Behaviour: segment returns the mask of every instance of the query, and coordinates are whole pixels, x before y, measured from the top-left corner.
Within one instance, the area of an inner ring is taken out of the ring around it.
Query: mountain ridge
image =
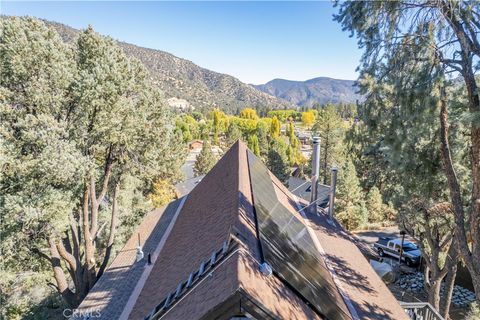
[[[342,103],[355,103],[360,100],[362,100],[362,96],[357,93],[354,80],[345,80],[328,77],[316,77],[305,81],[289,80],[280,78],[276,78],[264,84],[252,85],[258,89],[269,94],[285,100],[298,106],[311,107],[316,104],[323,105],[329,103],[337,104]]]
[[[327,77],[318,77],[303,81],[287,80],[280,78],[274,79],[262,85],[247,84],[228,74],[213,71],[202,67],[189,60],[181,58],[162,50],[147,48],[114,39],[127,55],[138,59],[145,65],[156,84],[160,87],[171,106],[183,109],[189,108],[201,111],[217,108],[230,113],[237,113],[245,107],[253,107],[260,112],[272,109],[295,109],[303,106],[310,107],[317,103],[322,105],[328,103],[354,103],[358,98],[352,90],[354,81],[334,79]],[[81,31],[64,24],[47,20],[42,20],[49,26],[53,27],[60,35],[65,42],[73,44]]]
[[[209,70],[199,66],[190,61],[161,50],[143,47],[114,39],[127,55],[134,57],[141,61],[149,71],[153,79],[164,93],[165,98],[185,101],[196,110],[212,109],[218,107],[224,111],[236,113],[246,107],[252,107],[258,110],[264,109],[295,108],[294,104],[270,95],[242,82],[236,78],[230,75]],[[46,20],[42,20],[48,25],[53,27],[66,43],[74,43],[81,31],[64,24]]]

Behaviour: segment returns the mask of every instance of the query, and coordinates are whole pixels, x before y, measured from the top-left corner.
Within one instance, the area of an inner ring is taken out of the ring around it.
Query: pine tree
[[[436,155],[440,156],[445,186],[437,183],[445,191],[448,187],[450,200],[454,208],[456,225],[455,236],[461,257],[470,272],[478,301],[480,301],[480,229],[477,223],[466,224],[465,221],[480,221],[480,146],[480,128],[478,115],[480,110],[479,84],[477,78],[478,65],[475,61],[480,60],[480,43],[477,38],[480,31],[480,3],[476,1],[471,2],[442,0],[434,2],[418,2],[413,6],[407,2],[343,2],[335,19],[342,24],[343,28],[355,34],[364,51],[360,64],[361,90],[367,97],[365,114],[381,121],[370,120],[372,129],[391,129],[384,139],[392,148],[410,146],[401,152],[401,157],[391,159],[399,161],[408,160],[418,152],[414,144],[404,143],[406,139],[419,142],[424,151],[429,147],[437,152],[423,153],[421,157],[435,161],[421,161],[411,167],[412,171],[434,171],[433,165],[437,160]],[[464,138],[470,147],[467,161],[455,152],[456,129],[465,124],[468,134]],[[463,103],[454,107],[450,102],[449,89],[459,85],[460,81],[464,86]],[[435,181],[416,177],[415,181],[421,184],[434,182],[430,187],[435,188]],[[459,81],[451,82],[447,80],[452,72]],[[460,174],[466,162],[469,169]],[[463,113],[464,117],[455,117],[455,113]],[[448,306],[444,315],[448,319]],[[468,123],[463,122],[468,117]],[[402,188],[408,191],[408,186]],[[448,300],[445,305],[450,305]]]
[[[384,206],[381,194],[377,187],[372,187],[374,188],[371,188],[367,195],[366,200],[366,207],[368,211],[368,218],[369,222],[382,222],[384,219]]]
[[[260,153],[260,155],[265,161],[267,158],[269,147],[269,140],[270,138],[268,134],[268,127],[266,123],[261,121],[259,121],[257,125],[256,135],[258,138]]]
[[[345,156],[345,148],[344,144],[345,132],[345,124],[337,112],[335,106],[331,105],[328,105],[320,111],[316,122],[312,129],[315,134],[319,136],[321,141],[320,146],[321,150],[320,152],[321,158],[320,177],[322,177],[323,183],[327,185],[330,174],[331,167],[335,165],[340,165],[343,163]]]
[[[367,222],[368,214],[365,204],[364,198],[356,172],[355,168],[352,161],[349,158],[341,169],[339,173],[337,198],[336,207],[336,217],[347,230],[353,230],[362,226]]]
[[[196,159],[194,166],[194,170],[195,176],[203,175],[208,173],[213,167],[216,164],[217,160],[212,150],[210,142],[207,139],[203,144],[201,152],[199,154]]]
[[[0,63],[2,70],[0,82],[0,146],[2,150],[1,162],[8,164],[0,178],[2,222],[9,227],[2,229],[2,267],[13,273],[48,272],[53,277],[57,291],[69,305],[76,307],[103,273],[114,251],[114,246],[119,234],[127,232],[129,219],[143,215],[148,208],[144,195],[151,191],[153,181],[160,179],[178,180],[186,149],[179,136],[174,133],[173,117],[166,106],[161,94],[152,84],[145,69],[138,61],[129,59],[113,40],[97,35],[91,27],[81,33],[74,48],[67,47],[56,32],[35,18],[0,18],[2,34],[0,41]],[[104,236],[100,236],[101,224],[105,224]],[[76,246],[78,250],[66,250]]]
[[[278,139],[274,139],[272,143],[268,152],[268,156],[267,165],[270,170],[278,179],[284,183],[288,182],[289,172],[288,160],[287,158],[286,151],[287,147],[284,142]]]

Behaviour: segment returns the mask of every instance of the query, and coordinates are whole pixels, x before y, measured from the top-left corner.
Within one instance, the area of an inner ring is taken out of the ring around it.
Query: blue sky
[[[275,78],[281,78],[293,80],[304,80],[320,76],[344,79],[357,79],[356,69],[361,53],[356,44],[356,40],[348,37],[348,33],[341,31],[340,25],[332,20],[332,15],[336,10],[330,1],[316,2],[198,2],[112,2],[19,2],[1,1],[1,14],[19,16],[28,15],[64,23],[76,28],[84,28],[90,24],[99,32],[120,40],[151,48],[163,50],[212,70],[232,75],[247,83],[261,84]]]

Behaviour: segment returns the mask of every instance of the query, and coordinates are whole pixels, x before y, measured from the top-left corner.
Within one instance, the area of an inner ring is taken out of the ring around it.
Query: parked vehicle
[[[400,238],[396,239],[390,238],[385,238],[381,237],[374,245],[374,247],[378,253],[380,257],[389,256],[398,259],[400,255],[401,249],[401,244],[402,240]],[[420,263],[421,256],[421,252],[415,244],[408,241],[404,241],[403,248],[402,261],[404,261],[406,265],[411,267],[416,266]]]

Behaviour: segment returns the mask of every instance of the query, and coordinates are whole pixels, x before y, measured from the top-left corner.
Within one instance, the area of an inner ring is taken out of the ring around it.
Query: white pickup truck
[[[374,245],[374,247],[377,251],[380,257],[389,256],[398,259],[400,255],[401,243],[402,239],[385,238],[381,237]],[[421,252],[418,247],[414,244],[404,240],[403,247],[402,261],[404,261],[406,265],[411,267],[416,266],[420,263],[421,256]]]

